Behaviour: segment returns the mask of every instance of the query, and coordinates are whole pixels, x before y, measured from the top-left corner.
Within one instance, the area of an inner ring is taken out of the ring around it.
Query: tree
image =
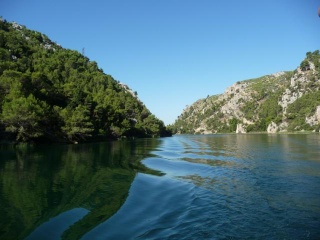
[[[233,118],[229,120],[229,131],[231,132],[235,132],[237,128],[238,120],[235,118]]]
[[[310,68],[310,64],[308,60],[303,60],[300,65],[301,70],[304,71],[311,69]]]
[[[158,136],[160,136],[164,127],[164,126],[163,122],[158,119],[153,115],[152,114],[143,120],[142,127],[145,131],[146,134],[153,137]]]
[[[96,137],[100,139],[127,136],[138,136],[142,137],[156,135],[165,128],[162,122],[154,117],[149,118],[147,122],[143,121],[152,113],[137,98],[137,93],[125,88],[111,76],[103,73],[98,67],[97,63],[88,59],[76,51],[65,49],[51,41],[48,37],[41,33],[29,30],[22,26],[0,21],[0,131],[7,136],[9,141],[13,136],[3,131],[9,131],[15,133],[20,141],[36,140],[37,136],[51,141],[59,141],[67,139],[74,141],[85,140],[92,137]]]
[[[14,98],[14,99],[6,101],[3,106],[1,117],[7,131],[11,132],[16,134],[16,141],[27,141],[32,139],[43,135],[43,129],[41,125],[41,121],[43,121],[45,116],[48,109],[46,103],[36,100],[34,96],[31,93],[27,98],[23,97]]]
[[[89,137],[92,136],[93,129],[93,125],[90,121],[90,118],[89,113],[90,113],[86,107],[82,105],[78,105],[74,110],[67,109],[63,109],[60,113],[60,115],[64,121],[66,125],[62,127],[63,132],[67,135],[68,139],[72,141],[85,140]]]

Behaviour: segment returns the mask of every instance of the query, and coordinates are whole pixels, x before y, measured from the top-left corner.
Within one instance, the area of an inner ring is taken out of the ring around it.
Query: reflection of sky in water
[[[162,144],[150,148],[152,155],[147,154],[142,163],[147,167],[163,172],[162,176],[153,176],[148,172],[135,174],[138,168],[134,168],[132,178],[123,194],[119,195],[123,201],[110,215],[101,221],[87,221],[89,228],[80,235],[85,239],[226,239],[230,238],[253,239],[316,239],[320,234],[320,148],[320,135],[269,134],[227,134],[202,136],[193,135],[159,139]],[[80,219],[89,219],[93,212],[82,208],[75,208],[59,215],[44,223],[30,234],[28,239],[60,239],[63,232],[75,226]],[[122,177],[120,169],[109,176],[112,184],[119,184],[115,180]],[[115,185],[113,193],[105,198],[94,198],[105,203],[114,196],[119,186]],[[118,200],[104,208],[107,213]],[[101,193],[106,190],[105,185],[100,186]],[[119,155],[119,160],[124,156]]]
[[[237,135],[231,134],[229,135],[194,136],[177,136],[166,140],[166,146],[162,145],[158,150],[153,152],[158,157],[148,158],[143,162],[148,166],[165,172],[167,177],[172,178],[197,187],[197,195],[204,199],[208,203],[199,212],[206,221],[206,213],[211,212],[215,219],[219,219],[218,225],[214,225],[214,220],[209,220],[212,229],[217,232],[219,228],[226,230],[222,225],[231,224],[228,229],[234,232],[233,236],[237,236],[236,225],[253,229],[249,233],[259,237],[259,233],[254,233],[255,229],[254,224],[261,233],[261,237],[266,236],[280,238],[289,238],[295,235],[304,238],[315,236],[320,221],[319,217],[320,210],[318,188],[320,184],[320,173],[319,169],[320,155],[319,135],[281,135],[255,134]],[[274,233],[267,233],[269,229],[273,229]],[[171,144],[176,147],[167,148]],[[238,233],[245,232],[239,229]],[[228,222],[229,218],[234,220]]]
[[[89,213],[89,211],[83,208],[76,208],[62,213],[46,222],[41,225],[30,234],[26,239],[26,240],[41,239],[60,239],[64,231],[66,230],[73,224],[82,218]]]

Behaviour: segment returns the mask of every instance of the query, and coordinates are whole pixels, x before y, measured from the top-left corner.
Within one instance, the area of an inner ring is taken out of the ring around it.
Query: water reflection
[[[48,146],[34,147],[27,145],[15,149],[2,147],[0,151],[0,205],[0,239],[61,239],[116,239],[317,239],[320,234],[320,193],[320,163],[319,152],[320,135],[282,135],[252,134],[240,135],[231,134],[227,135],[195,136],[175,136],[171,138],[68,146]],[[164,175],[150,169],[161,171]]]
[[[70,239],[78,239],[97,225],[103,222],[115,213],[126,200],[130,186],[138,172],[161,175],[158,171],[149,169],[140,163],[141,159],[150,156],[150,151],[158,146],[160,140],[154,139],[145,139],[133,141],[124,141],[78,145],[65,145],[45,146],[19,145],[15,147],[11,145],[2,145],[0,149],[0,227],[0,239],[23,239],[29,236],[30,239],[43,239],[44,233],[46,239],[55,239],[59,238]]]
[[[240,135],[228,134],[226,135],[176,136],[165,141],[158,151],[154,152],[158,157],[148,158],[144,163],[148,166],[166,172],[168,177],[176,179],[188,186],[197,186],[193,190],[194,200],[204,200],[204,204],[193,201],[191,207],[197,210],[192,214],[186,210],[191,206],[184,198],[176,195],[177,202],[186,209],[185,215],[181,214],[177,225],[161,230],[152,240],[171,229],[170,237],[174,239],[177,233],[181,234],[178,239],[269,239],[318,239],[320,235],[319,225],[320,221],[320,196],[319,192],[320,182],[320,134],[246,134]],[[195,235],[202,231],[203,235]],[[171,214],[176,210],[170,209]],[[176,147],[168,149],[170,145]],[[171,153],[174,148],[175,154]]]
[[[318,169],[320,157],[320,138],[318,134],[239,134],[225,134],[223,135],[209,135],[176,137],[176,141],[181,142],[181,147],[179,157],[170,160],[182,160],[187,162],[196,164],[193,168],[198,168],[198,164],[203,164],[209,167],[203,171],[197,172],[198,176],[196,185],[200,182],[206,183],[208,177],[214,178],[218,178],[224,182],[224,177],[229,176],[231,180],[236,176],[239,182],[239,176],[245,176],[244,183],[248,183],[248,177],[252,176],[252,183],[256,182],[256,179],[266,176],[266,178],[272,176],[279,178],[286,176],[301,174],[318,177],[319,173]],[[195,179],[193,172],[189,177],[189,169],[182,169],[174,174],[184,177],[181,179]],[[206,184],[203,184],[205,188],[212,188]],[[161,152],[156,154],[162,156]],[[166,153],[167,157],[171,153]],[[198,180],[203,177],[203,181]]]

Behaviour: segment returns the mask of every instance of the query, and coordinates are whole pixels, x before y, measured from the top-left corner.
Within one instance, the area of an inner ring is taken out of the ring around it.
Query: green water
[[[49,146],[43,145],[39,146],[23,145],[15,147],[11,145],[2,145],[0,153],[0,181],[1,185],[0,192],[0,239],[22,239],[28,236],[32,239],[57,239],[61,236],[66,239],[77,239],[100,223],[106,220],[116,212],[126,200],[131,185],[138,171],[159,176],[159,172],[150,170],[141,164],[141,160],[149,155],[150,150],[157,147],[159,140],[151,140],[123,141],[77,145],[55,145]],[[35,231],[39,226],[40,230]],[[58,220],[53,219],[58,216]]]
[[[23,145],[0,145],[0,239],[320,239],[320,134],[293,134],[283,135],[251,134],[235,135],[226,135],[190,135],[156,139],[143,139],[102,143],[71,145],[41,145],[37,146]]]

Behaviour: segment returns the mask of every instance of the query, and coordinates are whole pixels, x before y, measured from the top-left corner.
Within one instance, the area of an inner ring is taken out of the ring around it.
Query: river
[[[0,239],[320,239],[320,134],[218,134],[216,135],[180,135],[168,138],[144,139],[72,145],[0,145]]]

